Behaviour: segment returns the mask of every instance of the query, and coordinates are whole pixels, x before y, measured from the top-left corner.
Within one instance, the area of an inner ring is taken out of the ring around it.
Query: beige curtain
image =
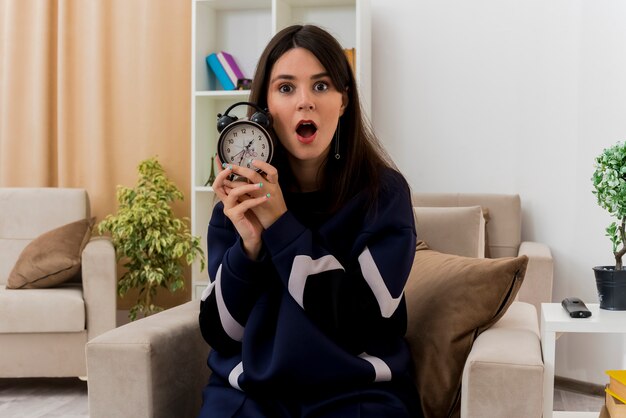
[[[93,215],[99,220],[116,209],[115,191],[118,184],[133,186],[137,178],[136,168],[141,160],[157,155],[170,177],[185,194],[186,200],[175,208],[177,216],[190,216],[190,84],[191,2],[187,0],[0,0],[0,187],[42,186],[85,187],[90,195]],[[189,299],[189,284],[186,292],[159,299],[168,307]],[[120,302],[120,308],[131,306],[131,296]]]

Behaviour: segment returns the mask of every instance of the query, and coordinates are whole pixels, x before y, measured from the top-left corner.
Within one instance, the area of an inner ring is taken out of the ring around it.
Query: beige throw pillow
[[[429,249],[427,245],[420,241],[417,248],[412,269],[405,291],[408,319],[407,339],[411,348],[417,383],[425,418],[457,417],[460,413],[460,391],[464,365],[476,337],[500,319],[513,301],[522,283],[528,261],[527,256],[493,259],[478,259],[440,253]]]
[[[417,238],[426,242],[431,249],[442,253],[481,258],[485,257],[485,244],[486,236],[485,219],[482,208],[478,206],[470,206],[466,207],[413,207],[416,224]]]
[[[95,218],[73,222],[47,232],[36,238],[24,248],[9,276],[6,287],[10,289],[27,289],[52,287],[69,280],[79,272],[81,264],[81,253],[91,236],[91,229]]]

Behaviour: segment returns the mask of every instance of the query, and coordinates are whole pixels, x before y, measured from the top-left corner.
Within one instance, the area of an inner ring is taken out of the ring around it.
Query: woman
[[[317,27],[308,25],[285,28],[272,39],[261,56],[253,82],[251,101],[269,109],[273,119],[273,136],[278,151],[271,165],[257,160],[250,163],[261,171],[226,164],[212,185],[221,201],[215,208],[208,229],[209,272],[211,284],[202,296],[200,319],[201,333],[213,349],[207,362],[213,373],[203,396],[202,417],[421,417],[418,396],[411,379],[410,352],[404,339],[406,312],[403,291],[413,260],[416,239],[409,189],[403,177],[396,171],[363,120],[355,80],[340,45],[331,35]]]

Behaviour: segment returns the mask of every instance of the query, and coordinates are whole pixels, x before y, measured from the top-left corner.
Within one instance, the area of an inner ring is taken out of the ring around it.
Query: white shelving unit
[[[191,212],[192,234],[200,236],[206,254],[206,233],[213,206],[216,202],[212,188],[204,185],[210,175],[212,157],[215,153],[218,134],[216,128],[216,116],[234,102],[248,100],[248,91],[223,91],[206,64],[206,56],[213,52],[226,51],[233,55],[245,77],[252,78],[257,61],[266,45],[273,35],[282,29],[293,24],[316,24],[326,29],[336,37],[344,48],[356,48],[356,75],[360,96],[365,113],[369,116],[371,105],[371,57],[370,0],[192,0],[192,56],[191,127],[191,177],[192,181]],[[192,298],[198,299],[208,283],[207,271],[200,272],[198,262],[192,267]],[[246,107],[236,108],[234,114],[245,117]]]
[[[562,307],[560,303],[541,303],[541,320],[540,325],[542,352],[544,363],[543,406],[543,418],[595,418],[599,416],[599,412],[583,412],[553,411],[554,378],[555,372],[556,342],[557,334],[562,333],[593,334],[601,333],[616,334],[626,334],[626,312],[600,309],[598,304],[586,304],[592,315],[587,318],[571,318]]]

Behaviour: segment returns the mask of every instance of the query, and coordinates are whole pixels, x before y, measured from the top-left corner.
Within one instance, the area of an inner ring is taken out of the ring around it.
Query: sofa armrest
[[[535,242],[522,242],[519,249],[519,255],[527,255],[529,259],[527,268],[523,283],[517,295],[517,300],[529,303],[535,306],[538,324],[541,310],[541,303],[552,302],[553,272],[553,260],[551,252],[548,246],[544,244]]]
[[[535,308],[530,304],[522,302],[513,302],[501,320],[477,337],[464,367],[462,384],[461,405],[461,418],[467,418],[540,418],[542,414],[543,374],[544,369]]]
[[[89,340],[111,329],[115,328],[116,324],[117,276],[115,250],[110,239],[106,237],[94,237],[87,244],[82,252],[81,271],[83,286],[83,295],[86,307],[86,322],[87,336]]]
[[[196,416],[200,408],[203,388],[208,382],[209,370],[206,364],[209,348],[201,335],[198,323],[199,301],[193,301],[125,325],[107,332],[90,341],[86,346],[87,357],[89,403],[89,414],[91,418],[111,418],[118,417],[149,418],[191,417]]]

